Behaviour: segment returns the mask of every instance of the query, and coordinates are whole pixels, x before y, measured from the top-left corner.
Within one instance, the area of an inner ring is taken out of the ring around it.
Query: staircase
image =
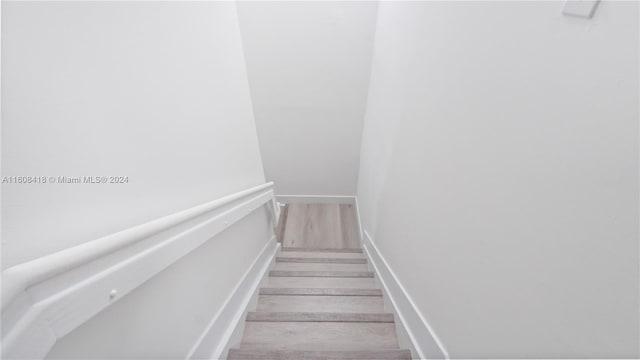
[[[269,273],[268,286],[260,289],[257,311],[248,313],[246,320],[243,337],[239,348],[229,350],[228,360],[263,360],[396,359],[411,359],[411,351],[399,349],[393,314],[385,313],[381,289],[374,283],[374,273],[368,270],[367,261],[360,249],[317,249],[284,247],[276,260],[275,268]]]

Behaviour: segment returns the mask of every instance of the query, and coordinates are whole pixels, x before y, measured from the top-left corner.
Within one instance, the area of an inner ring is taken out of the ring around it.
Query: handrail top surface
[[[18,294],[29,286],[118,250],[157,233],[195,217],[218,208],[255,193],[273,188],[274,182],[268,182],[263,184],[228,195],[145,223],[93,240],[13,266],[2,271],[2,310],[11,303]]]

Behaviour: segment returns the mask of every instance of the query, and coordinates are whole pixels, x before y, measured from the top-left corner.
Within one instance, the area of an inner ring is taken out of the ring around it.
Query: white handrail
[[[2,310],[13,301],[18,294],[30,286],[103,256],[148,237],[173,226],[210,211],[214,210],[239,199],[258,192],[273,188],[273,182],[270,182],[223,197],[180,212],[169,215],[98,239],[8,268],[2,272]]]

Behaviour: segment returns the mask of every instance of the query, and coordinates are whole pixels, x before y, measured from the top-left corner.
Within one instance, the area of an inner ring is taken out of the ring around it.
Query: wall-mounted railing
[[[279,213],[273,190],[273,183],[266,183],[126,230],[9,268],[2,272],[2,358],[44,358],[55,342],[92,317],[181,258],[193,251],[217,234],[254,211],[265,206],[271,215],[272,225],[277,226]]]

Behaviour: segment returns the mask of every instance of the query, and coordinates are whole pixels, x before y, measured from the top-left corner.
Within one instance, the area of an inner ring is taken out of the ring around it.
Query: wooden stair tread
[[[331,313],[335,312],[348,313],[385,313],[383,296],[313,296],[307,295],[303,296],[293,295],[260,295],[259,297],[256,311],[263,312],[326,312]]]
[[[368,289],[346,288],[260,288],[260,295],[287,295],[310,296],[382,296],[382,289]]]
[[[362,249],[342,249],[283,247],[275,260],[275,267],[270,270],[266,286],[260,289],[255,311],[248,312],[245,320],[243,336],[239,348],[230,350],[227,357],[231,360],[376,360],[407,360],[412,358],[409,350],[399,348],[393,314],[386,312],[382,292],[368,267],[368,261]]]
[[[410,350],[400,349],[359,350],[343,351],[332,351],[278,350],[239,349],[238,349],[230,349],[227,360],[335,360],[408,360],[412,359]]]
[[[338,271],[361,272],[369,271],[367,264],[332,263],[319,263],[285,262],[276,262],[274,268],[271,270],[282,271]]]
[[[283,252],[291,251],[304,252],[325,252],[348,253],[362,253],[362,249],[360,248],[343,249],[337,248],[313,248],[293,247],[281,247]]]
[[[277,288],[348,288],[369,289],[378,287],[373,278],[348,278],[326,277],[268,277],[268,287]]]
[[[256,349],[279,350],[352,350],[399,349],[395,324],[390,322],[278,322],[246,321],[242,340],[240,345],[241,349],[249,348]]]
[[[361,253],[349,252],[325,252],[317,251],[313,252],[295,251],[288,251],[284,252],[279,252],[278,256],[294,257],[313,258],[349,258],[366,259],[365,254]]]
[[[275,258],[277,262],[302,263],[319,263],[342,264],[366,264],[367,260],[364,258],[326,258],[304,257],[295,257],[279,256]]]
[[[374,276],[373,272],[369,271],[300,271],[278,270],[273,270],[268,274],[273,277],[336,277],[359,278],[373,278]]]
[[[336,312],[332,313],[326,312],[248,312],[246,319],[247,322],[341,322],[374,323],[393,323],[394,319],[393,314],[387,313],[346,313]]]

